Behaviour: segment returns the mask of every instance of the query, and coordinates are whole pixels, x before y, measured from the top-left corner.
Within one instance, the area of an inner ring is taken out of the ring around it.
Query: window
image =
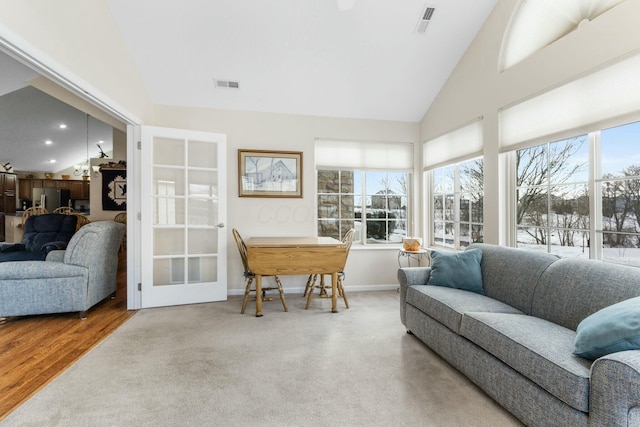
[[[613,262],[640,266],[640,159],[637,154],[640,141],[640,121],[619,126],[595,131],[588,134],[515,151],[516,167],[516,242],[518,247],[539,248],[564,256],[583,256]],[[589,162],[589,151],[594,153],[595,162]]]
[[[589,240],[588,235],[589,230],[588,145],[587,134],[577,137],[518,150],[516,154],[516,198],[517,202],[516,215],[516,241],[518,247],[530,247],[540,246],[545,247],[548,252],[560,254],[575,254],[588,253]]]
[[[352,227],[356,230],[355,240],[365,244],[377,244],[400,243],[407,234],[408,191],[407,190],[410,174],[406,172],[376,171],[349,171],[317,170],[318,235],[333,237],[339,239]]]
[[[640,266],[640,161],[638,147],[640,140],[640,121],[620,126],[602,130],[600,134],[601,148],[601,164],[602,176],[596,180],[601,208],[601,223],[597,230],[598,237],[601,242],[603,260]]]
[[[379,244],[402,243],[402,237],[407,235],[408,214],[410,205],[408,198],[411,173],[413,169],[413,144],[400,142],[348,141],[341,140],[317,139],[315,146],[315,156],[317,176],[317,209],[318,235],[341,239],[352,226],[356,231],[354,241],[363,244]]]
[[[468,246],[469,244],[483,241],[483,162],[481,158],[457,164],[434,169],[432,173],[432,193],[433,197],[432,210],[433,223],[432,244],[456,249]]]

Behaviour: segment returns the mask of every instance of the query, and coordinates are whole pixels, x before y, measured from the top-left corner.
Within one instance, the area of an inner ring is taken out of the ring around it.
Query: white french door
[[[142,126],[141,131],[141,249],[141,304],[142,308],[227,300],[226,262],[226,135],[186,130]]]

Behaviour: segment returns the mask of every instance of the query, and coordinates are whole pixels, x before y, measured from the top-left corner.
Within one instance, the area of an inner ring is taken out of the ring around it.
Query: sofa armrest
[[[48,254],[50,252],[54,250],[63,250],[67,247],[67,242],[63,241],[51,241],[53,242],[48,242],[42,245],[40,250]]]
[[[406,326],[405,313],[405,307],[407,290],[409,286],[420,285],[426,285],[430,276],[431,268],[429,267],[406,267],[398,269],[397,276],[400,286],[400,315],[402,323]]]
[[[615,353],[599,358],[591,366],[589,425],[598,426],[621,426],[634,425],[629,417],[636,418],[640,409],[640,349]]]
[[[65,250],[53,250],[47,253],[46,261],[55,262],[64,262]]]
[[[17,262],[8,262],[0,263],[0,286],[12,281],[22,281],[23,284],[30,280],[46,281],[50,279],[55,279],[75,277],[88,275],[86,268],[62,263],[45,261],[21,261]]]

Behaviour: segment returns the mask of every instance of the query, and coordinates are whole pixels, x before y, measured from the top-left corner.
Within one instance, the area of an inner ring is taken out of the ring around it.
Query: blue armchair
[[[55,214],[44,214],[44,215],[29,216],[24,225],[24,235],[21,243],[7,244],[0,245],[0,263],[10,261],[43,260],[46,258],[48,252],[54,249],[64,249],[76,231],[77,218],[71,215]]]
[[[11,262],[0,263],[0,317],[32,315],[50,313],[79,312],[81,318],[85,318],[87,310],[99,302],[115,293],[119,247],[125,230],[124,225],[110,221],[97,221],[84,226],[73,235],[65,250],[53,250],[46,256],[46,260]]]

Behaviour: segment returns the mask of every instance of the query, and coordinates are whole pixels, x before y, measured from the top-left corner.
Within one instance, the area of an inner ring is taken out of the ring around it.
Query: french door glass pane
[[[188,203],[188,226],[214,226],[219,222],[218,217],[218,201],[213,199],[197,198],[189,198]]]
[[[154,208],[154,225],[176,225],[185,223],[185,200],[181,198],[159,197],[154,200],[155,205]]]
[[[198,282],[214,282],[218,281],[217,263],[215,257],[200,257],[198,258],[190,258],[190,260],[197,259],[199,263],[199,272],[198,272],[200,276]],[[196,282],[193,277],[188,282],[192,283]]]
[[[217,145],[205,142],[189,140],[188,145],[188,149],[189,167],[197,167],[214,169],[218,168],[217,149]]]
[[[153,286],[164,286],[173,284],[171,279],[172,275],[172,266],[171,259],[154,259],[153,266]]]
[[[217,196],[218,192],[217,185],[217,172],[213,170],[190,170],[188,174],[189,183],[188,188],[190,196],[201,196],[210,197]]]
[[[181,254],[185,252],[185,245],[184,230],[180,228],[170,228],[166,229],[162,228],[158,228],[154,230],[154,255],[159,256]]]
[[[189,229],[188,234],[188,254],[212,254],[217,252],[218,242],[218,232],[216,228],[212,228],[208,229]]]
[[[181,168],[155,167],[153,173],[153,185],[155,194],[161,196],[174,196],[178,195],[181,196],[185,194],[185,182],[184,169]]]
[[[181,139],[176,139],[160,137],[154,137],[153,163],[157,165],[166,165],[185,166],[185,141]]]

